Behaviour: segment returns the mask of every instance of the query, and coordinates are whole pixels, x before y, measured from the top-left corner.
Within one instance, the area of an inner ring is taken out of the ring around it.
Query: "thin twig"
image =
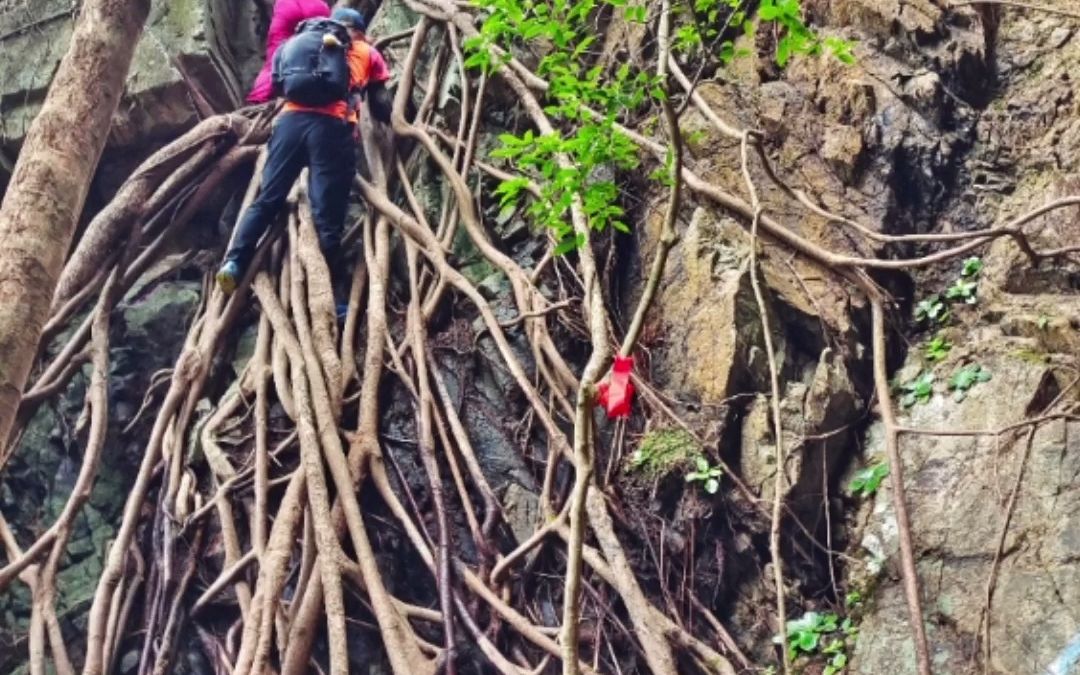
[[[757,235],[762,209],[749,167],[748,149],[750,133],[744,132],[742,144],[742,171],[754,211],[750,241],[750,278],[759,312],[769,369],[771,390],[771,408],[773,419],[776,458],[773,503],[770,532],[770,554],[773,566],[779,634],[786,637],[787,627],[786,596],[780,540],[782,520],[782,508],[785,492],[785,479],[786,456],[783,437],[778,371],[775,356],[767,307],[761,289],[757,274]],[[790,654],[785,641],[780,647],[784,672],[790,674],[792,666]]]

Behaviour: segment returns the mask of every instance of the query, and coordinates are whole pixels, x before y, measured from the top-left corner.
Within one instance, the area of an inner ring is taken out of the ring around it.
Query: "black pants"
[[[319,113],[288,112],[281,115],[275,125],[269,141],[268,154],[258,196],[241,218],[226,258],[245,268],[250,261],[258,242],[283,206],[291,189],[304,167],[309,167],[309,193],[314,223],[321,248],[334,276],[339,273],[337,261],[349,194],[355,171],[355,145],[349,125],[343,120]]]

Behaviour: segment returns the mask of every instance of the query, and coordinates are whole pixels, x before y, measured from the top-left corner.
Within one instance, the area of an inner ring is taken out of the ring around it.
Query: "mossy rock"
[[[628,457],[625,468],[627,472],[639,474],[649,479],[664,478],[677,470],[690,468],[695,458],[701,456],[701,446],[689,431],[679,428],[662,428],[647,432],[641,439],[637,449]]]

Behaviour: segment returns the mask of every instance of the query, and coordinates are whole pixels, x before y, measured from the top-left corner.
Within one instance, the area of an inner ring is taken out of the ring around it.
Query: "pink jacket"
[[[331,13],[330,6],[323,0],[276,0],[268,33],[265,62],[246,101],[250,103],[264,103],[272,98],[271,70],[274,53],[283,42],[293,35],[298,24],[305,20],[316,17],[329,17]]]

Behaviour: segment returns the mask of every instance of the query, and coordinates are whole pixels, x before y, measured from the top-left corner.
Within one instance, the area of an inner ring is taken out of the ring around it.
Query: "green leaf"
[[[940,322],[944,321],[947,315],[947,309],[938,295],[933,295],[920,301],[915,308],[915,320],[920,322],[929,321],[933,321]]]
[[[941,335],[936,336],[926,344],[924,349],[927,360],[931,362],[941,361],[947,357],[953,345]]]
[[[518,195],[528,184],[529,180],[523,177],[517,177],[512,179],[501,182],[494,191],[494,194],[502,196],[500,200],[500,206],[505,206],[515,200]]]
[[[758,13],[760,18],[766,21],[776,21],[781,15],[780,9],[775,6],[772,0],[763,0],[759,8]]]
[[[794,642],[794,646],[807,653],[815,651],[819,642],[819,636],[816,632],[808,631],[802,631],[796,634]]]
[[[958,279],[946,291],[946,298],[952,300],[962,300],[970,304],[974,304],[976,300],[977,283],[973,281],[966,281],[962,279]]]
[[[721,43],[719,54],[720,59],[726,64],[731,62],[735,56],[735,50],[734,43],[729,40]]]
[[[843,63],[849,65],[855,63],[855,58],[852,52],[855,43],[833,36],[824,39],[824,44],[834,56]]]
[[[490,54],[485,48],[484,50],[475,52],[468,57],[464,62],[465,68],[486,70],[490,65],[491,61]]]
[[[832,613],[823,615],[821,623],[819,628],[819,632],[832,632],[838,629],[838,615]]]
[[[791,56],[793,41],[790,36],[784,36],[778,41],[775,58],[776,62],[780,67],[785,67]]]
[[[879,488],[884,478],[888,475],[889,471],[888,465],[883,463],[879,463],[860,470],[849,484],[849,488],[853,494],[857,496],[868,497],[874,495]]]
[[[716,478],[711,478],[706,481],[704,486],[705,490],[708,494],[716,494],[719,489],[720,483]]]
[[[647,19],[647,7],[643,6],[636,6],[634,7],[627,7],[625,11],[626,20],[630,22],[645,23]]]
[[[901,400],[901,404],[904,408],[913,406],[916,403],[929,401],[933,393],[933,385],[935,378],[932,372],[924,372],[912,381],[902,384],[901,389],[906,393]]]
[[[961,276],[966,277],[974,277],[979,275],[985,265],[979,257],[973,257],[966,258],[963,262],[963,266],[961,272]]]
[[[709,471],[709,463],[707,459],[701,456],[695,457],[695,464],[697,471],[705,473]]]
[[[962,368],[953,375],[949,383],[949,388],[955,390],[957,394],[957,400],[962,400],[964,394],[976,384],[986,382],[991,379],[991,374],[985,370],[978,364],[971,364]]]
[[[563,238],[555,248],[552,254],[557,256],[564,255],[581,247],[585,241],[585,237],[581,234],[577,234],[577,235],[565,238]]]

